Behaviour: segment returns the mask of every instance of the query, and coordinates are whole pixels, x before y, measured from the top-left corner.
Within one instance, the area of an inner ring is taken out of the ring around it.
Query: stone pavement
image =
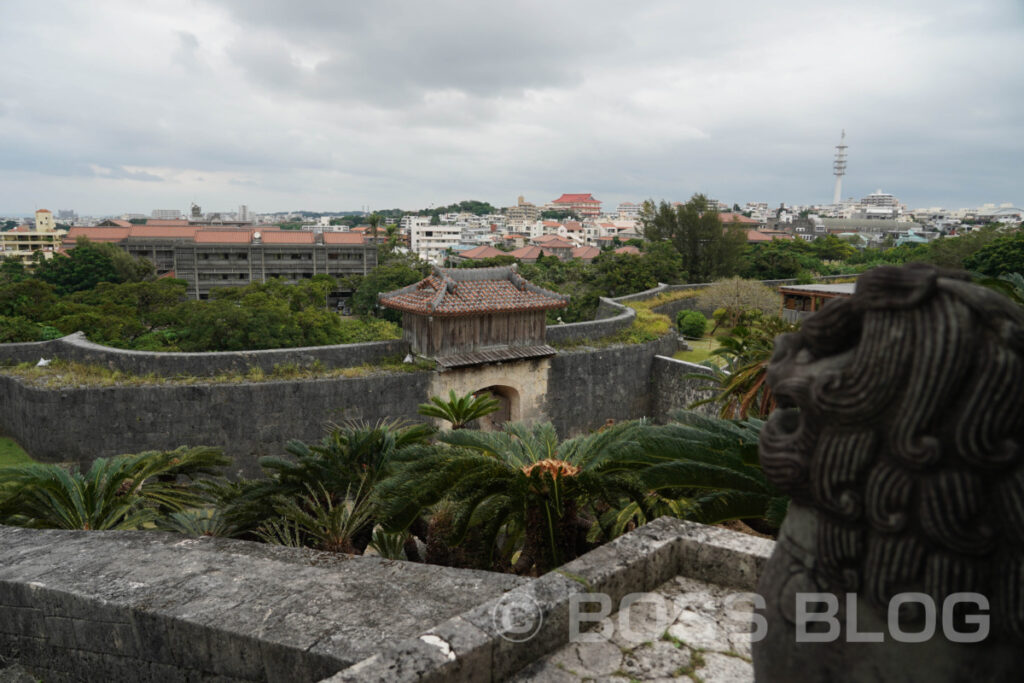
[[[635,681],[726,683],[753,681],[749,639],[751,604],[746,593],[678,575],[659,587],[643,600],[629,605],[625,618],[621,612],[605,619],[580,636],[588,642],[571,642],[523,670],[510,680],[518,682],[543,681],[574,683],[592,681],[629,683]]]

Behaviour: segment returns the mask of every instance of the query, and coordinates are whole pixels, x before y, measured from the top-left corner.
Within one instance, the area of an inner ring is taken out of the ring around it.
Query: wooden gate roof
[[[423,280],[407,287],[378,295],[379,304],[395,309],[422,315],[448,317],[545,310],[566,307],[570,297],[534,285],[521,277],[513,266],[502,267],[467,269],[446,269],[435,267],[433,273]]]

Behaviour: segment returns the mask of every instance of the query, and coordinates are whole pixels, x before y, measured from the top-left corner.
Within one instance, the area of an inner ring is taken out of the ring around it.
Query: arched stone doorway
[[[520,399],[519,392],[511,386],[493,385],[475,392],[474,395],[490,394],[494,398],[499,401],[499,408],[494,412],[480,419],[479,424],[480,429],[484,431],[499,431],[506,422],[520,421]]]

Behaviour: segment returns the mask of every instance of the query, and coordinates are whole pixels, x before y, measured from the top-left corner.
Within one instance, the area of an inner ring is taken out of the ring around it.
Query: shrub
[[[687,337],[698,338],[703,336],[707,325],[707,320],[705,316],[698,311],[688,310],[683,310],[678,313],[676,317],[676,326],[680,333]]]

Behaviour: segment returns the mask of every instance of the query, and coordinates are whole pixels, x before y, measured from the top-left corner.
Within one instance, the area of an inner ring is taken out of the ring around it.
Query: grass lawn
[[[0,467],[22,464],[32,462],[32,460],[18,444],[13,440],[7,437],[0,437]]]
[[[686,339],[691,351],[679,351],[674,354],[673,358],[693,363],[701,363],[702,361],[710,359],[714,360],[717,358],[711,355],[712,351],[718,348],[719,344],[716,339],[710,337],[706,337],[699,340]]]

